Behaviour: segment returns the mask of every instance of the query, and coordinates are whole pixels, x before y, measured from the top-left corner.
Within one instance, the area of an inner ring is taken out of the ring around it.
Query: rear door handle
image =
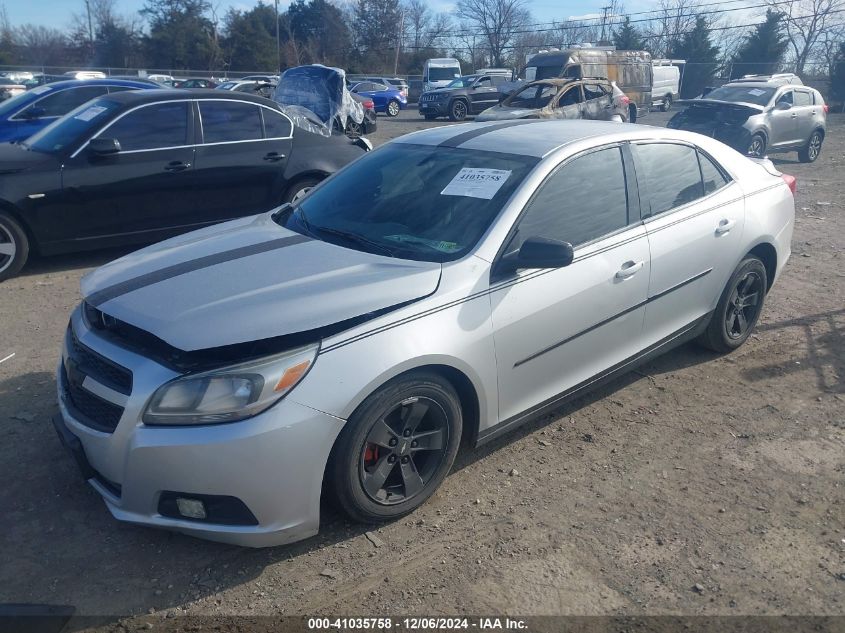
[[[191,164],[178,161],[172,161],[165,166],[163,170],[170,172],[180,172],[190,168]]]
[[[623,263],[622,268],[614,275],[618,279],[625,279],[631,277],[639,271],[643,267],[644,263],[643,261],[637,262],[631,261]]]
[[[728,233],[735,225],[737,221],[726,219],[722,219],[719,223],[715,230],[716,235],[720,235]]]
[[[268,152],[263,158],[263,160],[274,162],[284,159],[286,155],[276,152]]]

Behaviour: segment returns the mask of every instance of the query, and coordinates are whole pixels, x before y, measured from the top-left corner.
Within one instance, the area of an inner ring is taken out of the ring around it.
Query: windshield
[[[558,85],[541,83],[539,84],[532,84],[524,88],[503,101],[502,105],[507,107],[537,109],[542,108],[549,104],[559,90]]]
[[[98,129],[109,117],[111,113],[120,107],[118,103],[105,99],[97,99],[83,104],[52,123],[23,142],[22,146],[30,150],[50,154],[59,152],[83,138],[92,134],[94,129]]]
[[[760,86],[723,86],[708,93],[705,98],[730,102],[749,103],[763,106],[767,105],[776,91],[776,87]]]
[[[39,88],[37,88],[30,91],[21,93],[7,99],[0,104],[0,116],[4,117],[14,112],[18,109],[26,105],[33,100],[33,92]],[[42,88],[41,92],[49,91],[49,88]]]
[[[459,88],[470,87],[477,78],[477,76],[473,75],[471,76],[467,76],[461,77],[449,83],[446,87],[449,88]]]
[[[460,68],[456,67],[428,67],[428,81],[440,81],[451,80],[460,77]]]
[[[307,195],[299,204],[277,219],[283,226],[343,246],[365,251],[408,259],[440,262],[457,259],[474,247],[514,191],[539,159],[533,157],[444,147],[392,143],[362,157]]]

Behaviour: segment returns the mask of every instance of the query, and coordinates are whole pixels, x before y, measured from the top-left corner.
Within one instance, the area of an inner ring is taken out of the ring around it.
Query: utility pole
[[[394,62],[394,76],[398,73],[398,66],[399,54],[404,26],[404,20],[405,10],[403,5],[402,11],[400,17],[399,28],[397,34],[397,39],[395,55]]]
[[[280,33],[279,10],[279,0],[275,0],[275,11],[276,33],[276,42],[277,64],[277,72],[281,73],[280,46]]]
[[[602,12],[601,29],[601,34],[599,39],[599,43],[603,42],[605,41],[606,25],[608,13],[612,7],[610,6],[606,6],[601,8]]]
[[[91,58],[91,62],[93,65],[94,57],[94,37],[92,17],[90,4],[90,0],[85,0],[88,22],[89,39]]]

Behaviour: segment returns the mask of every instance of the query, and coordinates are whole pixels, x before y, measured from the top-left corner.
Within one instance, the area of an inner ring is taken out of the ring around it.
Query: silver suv
[[[797,151],[801,162],[813,162],[819,156],[825,136],[827,107],[821,94],[815,89],[784,80],[782,76],[776,75],[765,80],[755,77],[729,83],[710,92],[705,97],[677,102],[688,107],[674,116],[667,127],[696,132],[713,137],[750,156],[762,157],[768,153]]]

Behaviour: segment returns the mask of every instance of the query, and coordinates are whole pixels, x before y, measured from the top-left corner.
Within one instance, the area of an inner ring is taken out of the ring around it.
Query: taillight
[[[364,102],[364,107],[367,109],[374,109],[374,101],[372,100],[368,100]]]
[[[630,103],[630,99],[627,95],[623,95],[621,98],[622,104],[627,105],[631,104]]]
[[[788,174],[781,174],[781,176],[784,181],[788,186],[794,196],[796,192],[796,187],[797,181],[796,177]]]
[[[824,105],[823,103],[823,110],[825,114],[828,114],[829,112],[829,105],[825,103]]]

